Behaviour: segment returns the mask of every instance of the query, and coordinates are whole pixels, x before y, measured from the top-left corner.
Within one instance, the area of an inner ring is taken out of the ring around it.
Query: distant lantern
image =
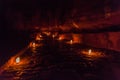
[[[34,41],[32,44],[33,47],[36,47],[36,45]]]
[[[42,37],[42,35],[39,35],[39,37]]]
[[[53,33],[52,37],[55,38],[55,35]]]
[[[92,50],[90,48],[88,51],[89,56],[91,54]]]
[[[73,44],[73,40],[70,40],[70,44]]]
[[[20,57],[17,57],[16,59],[16,63],[20,63]]]

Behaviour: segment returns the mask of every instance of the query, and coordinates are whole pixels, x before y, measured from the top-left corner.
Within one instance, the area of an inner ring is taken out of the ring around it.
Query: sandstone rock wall
[[[100,48],[105,48],[114,50],[119,51],[120,51],[120,32],[105,32],[103,33],[97,33],[83,34],[83,43],[88,45]]]

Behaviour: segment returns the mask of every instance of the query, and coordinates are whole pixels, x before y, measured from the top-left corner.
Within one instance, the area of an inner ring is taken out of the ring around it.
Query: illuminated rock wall
[[[113,50],[120,51],[120,32],[106,32],[104,33],[94,33],[96,34],[92,33],[88,34],[83,34],[83,43],[88,45],[100,48],[105,48]]]

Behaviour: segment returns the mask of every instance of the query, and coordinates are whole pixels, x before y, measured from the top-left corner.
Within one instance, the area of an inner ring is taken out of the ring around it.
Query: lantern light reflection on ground
[[[87,57],[94,58],[96,58],[105,57],[104,53],[97,51],[92,51],[92,49],[88,49],[90,50],[85,51],[87,50],[83,50],[81,53]]]
[[[72,40],[68,41],[66,43],[71,45],[75,42]]]
[[[16,70],[19,69],[17,70],[22,69],[22,67],[27,67],[25,65],[29,64],[30,60],[31,61],[30,57],[23,57],[21,60],[21,57],[17,57],[15,56],[11,57],[11,58],[4,66],[3,64],[4,70],[6,69],[10,69],[11,68]]]

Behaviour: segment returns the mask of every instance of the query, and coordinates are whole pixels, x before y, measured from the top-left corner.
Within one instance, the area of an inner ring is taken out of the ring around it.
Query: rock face
[[[100,48],[105,48],[114,50],[119,51],[120,51],[120,34],[119,36],[120,32],[105,32],[103,33],[97,33],[83,34],[83,43],[88,45]]]

